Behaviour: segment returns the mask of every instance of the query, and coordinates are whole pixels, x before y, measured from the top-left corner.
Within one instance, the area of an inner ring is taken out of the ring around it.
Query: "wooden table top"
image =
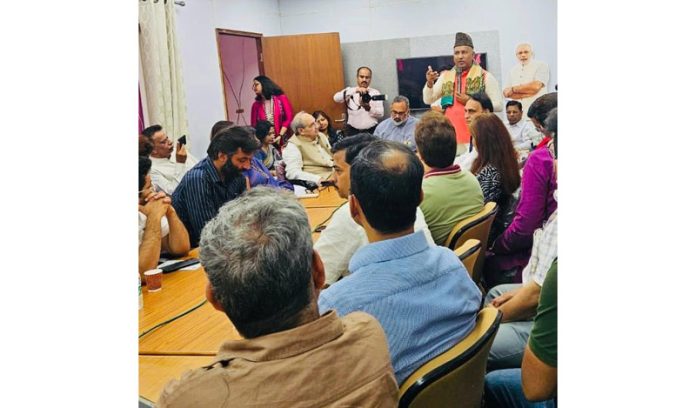
[[[315,208],[328,207],[335,208],[339,206],[347,201],[338,195],[338,190],[334,187],[329,186],[324,188],[319,189],[319,196],[311,198],[300,198],[300,201],[305,208]]]
[[[143,336],[139,343],[139,354],[144,355],[205,355],[212,356],[216,354],[223,341],[242,339],[225,313],[215,310],[210,303],[206,302],[203,306],[180,318]]]
[[[177,271],[163,275],[162,287],[161,291],[149,293],[143,285],[143,308],[139,312],[139,333],[140,333],[195,306],[205,299],[205,286],[208,281],[202,266],[192,271]],[[198,256],[199,251],[196,247],[184,259]]]
[[[160,394],[165,385],[172,379],[179,379],[182,373],[189,369],[193,369],[205,366],[212,362],[213,358],[209,356],[145,356],[141,355],[139,358],[139,395],[153,402],[157,402]]]

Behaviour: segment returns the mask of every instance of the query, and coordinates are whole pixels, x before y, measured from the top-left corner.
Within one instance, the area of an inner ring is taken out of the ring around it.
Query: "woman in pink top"
[[[294,114],[290,102],[282,89],[269,78],[263,75],[254,78],[253,83],[253,89],[257,96],[255,101],[252,105],[251,112],[251,126],[255,127],[258,121],[265,120],[271,122],[274,126],[274,130],[277,137],[274,144],[279,150],[285,143],[291,134],[287,134]]]

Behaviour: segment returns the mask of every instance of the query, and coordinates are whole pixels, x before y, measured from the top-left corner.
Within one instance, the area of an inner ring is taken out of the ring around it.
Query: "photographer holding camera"
[[[373,73],[369,67],[360,67],[357,71],[357,87],[348,87],[343,90],[337,92],[334,96],[334,101],[338,103],[345,103],[348,113],[348,120],[344,132],[346,136],[350,136],[360,133],[373,133],[378,123],[378,119],[382,117],[384,113],[382,102],[386,99],[386,95],[381,95],[378,90],[369,87]]]

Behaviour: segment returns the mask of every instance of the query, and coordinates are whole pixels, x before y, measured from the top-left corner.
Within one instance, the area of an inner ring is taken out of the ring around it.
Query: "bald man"
[[[508,86],[503,91],[503,95],[507,98],[520,101],[522,104],[522,111],[527,112],[529,107],[538,97],[547,93],[546,88],[548,84],[550,75],[548,64],[533,59],[534,55],[531,45],[526,43],[518,45],[516,49],[516,56],[519,62],[510,72],[508,82]]]

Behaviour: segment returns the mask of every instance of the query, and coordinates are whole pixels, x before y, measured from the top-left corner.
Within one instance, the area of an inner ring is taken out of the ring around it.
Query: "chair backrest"
[[[492,307],[487,307],[479,311],[475,326],[471,333],[450,349],[426,363],[409,376],[399,389],[399,407],[480,407],[482,399],[486,365],[490,348],[501,321],[502,313]]]
[[[482,245],[480,241],[476,239],[469,239],[456,249],[454,251],[461,261],[469,273],[470,277],[476,282],[478,281],[477,277],[473,274],[477,258],[480,256]]]
[[[485,246],[487,244],[492,224],[499,208],[496,202],[487,202],[481,211],[473,216],[465,219],[456,224],[444,245],[453,250],[460,246],[468,239],[477,239]],[[479,256],[476,261],[472,272],[472,277],[480,277],[483,269],[485,256]],[[480,280],[474,280],[478,284]]]
[[[449,235],[444,245],[453,250],[460,246],[465,241],[472,238],[477,239],[483,243],[487,242],[487,240],[491,225],[498,210],[498,205],[494,202],[487,202],[479,213],[463,220],[456,224]]]

